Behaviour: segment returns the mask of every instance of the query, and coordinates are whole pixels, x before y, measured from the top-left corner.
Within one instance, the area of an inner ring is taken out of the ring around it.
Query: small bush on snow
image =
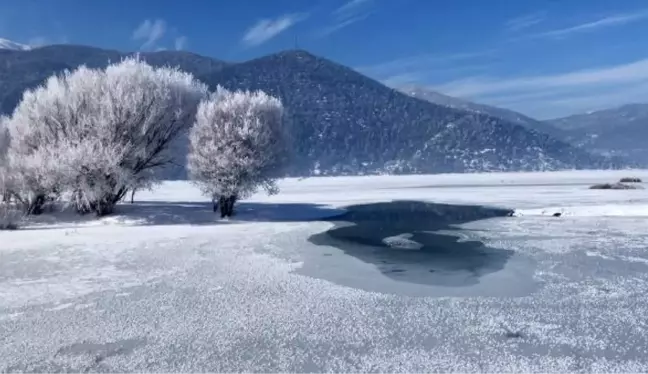
[[[620,179],[620,183],[641,183],[642,181],[640,178],[636,177],[625,177]]]

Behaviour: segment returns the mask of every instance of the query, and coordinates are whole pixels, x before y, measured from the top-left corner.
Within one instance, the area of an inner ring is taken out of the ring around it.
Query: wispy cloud
[[[242,39],[242,43],[247,46],[256,46],[262,44],[275,37],[299,22],[305,20],[309,15],[305,13],[294,13],[290,14],[285,14],[275,19],[261,19],[247,30]]]
[[[350,0],[341,6],[334,10],[333,14],[339,16],[343,16],[347,15],[351,13],[355,13],[362,7],[372,3],[375,0]]]
[[[648,58],[631,63],[608,67],[603,67],[553,75],[545,75],[514,78],[469,78],[449,83],[444,86],[446,93],[458,96],[469,96],[489,94],[505,91],[522,91],[536,89],[594,85],[627,83],[641,79],[648,79]]]
[[[140,49],[154,49],[157,42],[165,35],[167,28],[166,22],[164,20],[160,19],[151,20],[147,19],[142,22],[134,31],[132,35],[132,40],[143,42]]]
[[[324,37],[329,35],[342,29],[355,23],[363,20],[370,16],[374,12],[367,12],[353,17],[335,22],[321,29],[318,35],[321,37]]]
[[[370,65],[356,67],[355,69],[362,73],[373,77],[380,80],[387,85],[394,87],[414,83],[420,83],[435,75],[447,75],[453,73],[480,70],[486,67],[485,59],[490,55],[493,54],[494,50],[485,50],[487,51],[467,52],[441,55],[437,54],[425,54],[405,57]]]
[[[374,73],[391,73],[397,70],[404,70],[406,71],[423,67],[432,67],[436,65],[445,64],[463,60],[467,60],[493,53],[495,50],[486,50],[488,51],[467,52],[439,55],[441,54],[424,54],[400,58],[376,64],[357,67],[356,69],[362,71]]]
[[[505,23],[505,27],[508,31],[515,32],[531,27],[544,21],[546,17],[546,12],[541,11],[528,14],[513,18],[509,20]]]
[[[554,117],[633,102],[642,97],[648,97],[648,57],[634,62],[612,66],[605,66],[556,74],[513,77],[472,77],[453,81],[435,86],[434,89],[446,94],[489,104],[508,107],[541,118]]]
[[[318,34],[321,37],[327,36],[342,29],[367,18],[375,11],[375,0],[350,0],[331,12],[331,20],[330,24],[320,30]]]
[[[176,50],[181,50],[185,49],[188,40],[186,36],[179,36],[175,38],[174,42],[174,46]]]
[[[643,10],[636,12],[613,15],[595,20],[564,28],[556,29],[530,35],[530,37],[551,37],[558,38],[567,36],[571,34],[585,32],[589,32],[605,28],[624,25],[643,20],[648,19],[648,10]]]
[[[382,83],[387,86],[391,87],[396,88],[423,81],[428,77],[422,72],[411,72],[409,73],[405,73],[393,75],[387,77],[382,79]]]

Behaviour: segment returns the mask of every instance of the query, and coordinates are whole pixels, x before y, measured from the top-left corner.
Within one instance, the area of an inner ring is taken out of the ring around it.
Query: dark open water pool
[[[535,287],[532,277],[534,266],[532,260],[511,249],[498,248],[485,245],[473,232],[462,229],[456,225],[479,220],[510,217],[512,210],[479,206],[439,204],[415,201],[394,201],[350,206],[345,214],[329,219],[335,226],[326,231],[312,236],[308,240],[324,251],[316,256],[308,254],[300,273],[356,288],[374,291],[412,295],[461,296],[520,296],[529,294]],[[326,250],[331,247],[338,250]]]

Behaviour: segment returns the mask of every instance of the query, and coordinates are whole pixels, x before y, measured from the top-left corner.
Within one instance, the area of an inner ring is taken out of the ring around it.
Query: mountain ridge
[[[507,120],[533,130],[548,134],[561,140],[565,135],[562,130],[548,123],[536,119],[513,110],[474,102],[447,95],[419,85],[409,84],[395,88],[413,97],[438,104],[487,114]]]
[[[413,98],[365,76],[350,68],[302,50],[288,50],[242,62],[231,63],[187,52],[170,51],[139,53],[143,59],[156,66],[175,65],[193,74],[214,89],[218,84],[230,89],[261,89],[282,99],[285,105],[287,122],[291,124],[295,141],[295,163],[291,175],[335,174],[462,172],[504,170],[545,170],[617,166],[613,161],[592,155],[551,137],[495,116],[444,106]],[[85,46],[62,45],[44,47],[27,51],[3,51],[0,55],[0,109],[5,113],[12,111],[24,89],[38,84],[52,74],[84,64],[91,67],[100,67],[135,53],[107,50]],[[186,139],[181,139],[174,150],[182,156],[186,151]],[[183,178],[184,170],[176,170],[174,176]]]
[[[574,149],[566,144],[539,133],[530,134],[525,128],[482,113],[476,113],[442,106],[416,99],[365,76],[350,68],[301,50],[289,50],[229,66],[204,81],[216,81],[231,89],[261,89],[278,96],[290,107],[305,107],[300,101],[300,91],[307,87],[311,89],[311,95],[322,99],[312,105],[330,117],[314,120],[315,125],[331,121],[331,113],[343,118],[351,128],[345,127],[345,136],[368,131],[361,125],[369,121],[376,132],[370,134],[378,147],[386,137],[402,145],[401,150],[383,149],[384,153],[372,160],[387,163],[400,171],[399,161],[411,157],[403,171],[407,172],[438,171],[464,171],[555,168],[564,166],[584,155],[583,151]],[[372,164],[371,160],[361,160],[370,150],[354,148],[354,136],[341,139],[339,132],[331,137],[331,129],[323,125],[318,129],[310,129],[320,137],[346,142],[352,164]],[[549,153],[565,152],[558,157],[574,157],[571,161],[563,163],[542,152],[537,152],[545,146],[554,147]],[[302,143],[312,150],[315,145],[310,140]],[[400,136],[401,127],[406,129],[407,137]],[[518,147],[512,139],[520,139],[523,146]],[[316,155],[312,157],[326,160],[328,155]],[[336,92],[336,85],[344,88],[344,92]],[[377,109],[382,111],[380,116],[372,115]],[[408,148],[411,154],[407,156],[403,148]],[[360,112],[365,113],[363,118],[356,116]],[[402,121],[403,116],[408,118],[408,124]],[[351,109],[349,102],[354,102],[356,106]],[[365,102],[368,97],[373,102]],[[497,142],[499,136],[504,140]]]
[[[0,50],[30,50],[31,48],[30,46],[8,40],[9,39],[0,38]]]
[[[644,142],[648,134],[648,103],[633,103],[617,107],[559,118],[546,121],[549,125],[562,129],[566,135],[565,139],[576,145],[590,149],[597,153],[622,156],[636,160],[643,165],[648,165],[648,145]]]

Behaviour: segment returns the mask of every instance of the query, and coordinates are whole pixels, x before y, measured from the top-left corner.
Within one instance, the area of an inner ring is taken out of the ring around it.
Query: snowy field
[[[187,182],[167,182],[154,191],[138,193],[135,204],[122,204],[115,215],[97,220],[60,213],[25,223],[19,231],[0,231],[0,372],[39,371],[185,371],[337,371],[404,372],[421,371],[504,372],[648,372],[648,190],[588,190],[591,184],[617,181],[624,176],[636,176],[648,182],[648,171],[577,172],[316,178],[283,180],[281,194],[270,197],[259,195],[240,203],[235,219],[219,221],[207,200]]]

